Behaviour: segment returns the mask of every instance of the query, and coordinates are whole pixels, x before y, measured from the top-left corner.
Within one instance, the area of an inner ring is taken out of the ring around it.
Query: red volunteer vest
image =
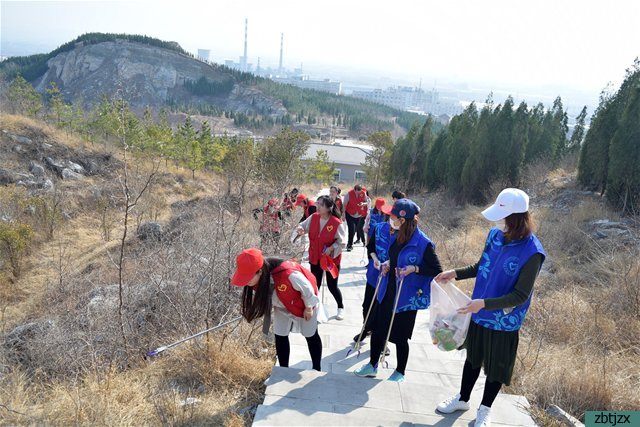
[[[285,211],[292,210],[294,206],[293,202],[292,202],[288,196],[284,196],[283,201],[281,205],[281,209]]]
[[[336,235],[338,231],[338,227],[342,224],[341,220],[335,216],[331,215],[325,226],[320,230],[320,213],[314,213],[311,217],[309,229],[309,263],[318,265],[320,262],[320,257],[326,247],[333,245],[336,239]],[[340,265],[341,254],[337,257],[333,258],[336,265]]]
[[[339,197],[334,201],[337,210],[340,215],[344,214],[343,213],[343,203],[341,198]]]
[[[280,233],[280,221],[277,210],[273,213],[269,213],[269,206],[265,206],[263,213],[263,222],[261,228],[261,232],[271,232]]]
[[[314,289],[314,294],[318,296],[318,290],[316,280],[312,273],[308,270],[300,265],[292,261],[285,261],[279,266],[272,270],[271,273],[274,283],[274,289],[279,299],[288,311],[297,317],[303,318],[305,308],[305,304],[301,296],[301,292],[294,289],[289,277],[294,271],[301,272],[312,285]]]
[[[361,216],[366,217],[367,213],[367,208],[366,204],[358,206],[359,203],[366,203],[366,194],[364,189],[360,193],[360,197],[356,196],[355,190],[351,189],[348,194],[349,196],[348,202],[346,208],[346,212],[352,216],[356,214],[360,214]]]

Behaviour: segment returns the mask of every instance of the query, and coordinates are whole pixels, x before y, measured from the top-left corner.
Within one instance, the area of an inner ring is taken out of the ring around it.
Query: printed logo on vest
[[[333,229],[334,228],[333,225],[327,225],[326,228],[328,232],[331,232]]]
[[[280,292],[282,292],[286,291],[287,287],[287,285],[285,284],[281,284],[277,286],[277,290]]]
[[[410,252],[406,255],[405,259],[407,264],[409,265],[413,265],[417,262],[418,258],[418,254],[415,252]]]
[[[517,273],[519,264],[519,258],[515,256],[511,256],[504,261],[503,268],[504,270],[507,275],[513,276]]]

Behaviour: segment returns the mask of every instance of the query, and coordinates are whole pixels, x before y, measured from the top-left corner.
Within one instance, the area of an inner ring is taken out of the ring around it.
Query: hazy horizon
[[[379,81],[423,83],[423,87],[466,84],[472,88],[549,96],[556,94],[572,97],[578,102],[597,101],[598,94],[609,83],[620,84],[625,71],[640,54],[640,36],[636,21],[640,13],[640,3],[622,1],[613,3],[565,1],[561,2],[539,1],[529,4],[501,0],[487,1],[420,2],[396,1],[392,6],[382,2],[323,2],[320,7],[302,9],[292,0],[273,3],[242,1],[222,6],[214,3],[151,1],[2,1],[0,9],[1,19],[0,44],[2,55],[15,55],[10,50],[31,48],[46,52],[86,32],[107,32],[141,34],[176,42],[194,54],[198,48],[211,49],[211,60],[218,62],[242,56],[245,17],[249,21],[248,44],[248,62],[255,64],[259,56],[262,67],[277,66],[281,33],[284,33],[284,64],[288,69],[302,65],[308,73],[317,77]]]

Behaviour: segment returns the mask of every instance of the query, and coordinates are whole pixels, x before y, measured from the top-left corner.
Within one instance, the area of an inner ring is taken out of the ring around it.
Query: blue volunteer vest
[[[428,308],[430,304],[430,284],[433,278],[413,273],[405,277],[399,298],[396,313],[413,310],[419,310]],[[429,245],[436,247],[423,231],[417,228],[409,241],[401,250],[398,256],[397,267],[400,268],[410,265],[417,265],[421,263],[424,256],[425,251]],[[384,298],[388,283],[388,275],[385,275],[381,282],[377,298],[380,304]],[[396,276],[396,290],[399,285],[400,281]]]
[[[388,222],[379,222],[372,227],[370,231],[375,232],[375,246],[376,254],[381,263],[387,261],[390,257],[388,252],[391,245],[395,239],[395,234],[390,236],[390,226]],[[374,264],[372,259],[369,259],[366,276],[367,284],[375,288],[380,271],[374,268]]]
[[[381,213],[373,213],[375,212],[375,208],[371,208],[369,214],[369,229],[367,233],[369,237],[372,235],[373,231],[373,226],[379,223],[385,222],[385,215]]]
[[[513,291],[521,269],[532,255],[539,253],[545,258],[546,254],[539,240],[533,234],[526,239],[505,243],[505,238],[503,232],[496,228],[492,228],[489,233],[479,266],[472,298],[476,299],[495,298],[503,296]],[[491,329],[501,331],[514,331],[520,329],[530,305],[533,291],[523,304],[514,308],[507,313],[503,309],[491,310],[481,309],[478,313],[472,314],[472,320],[479,325]]]

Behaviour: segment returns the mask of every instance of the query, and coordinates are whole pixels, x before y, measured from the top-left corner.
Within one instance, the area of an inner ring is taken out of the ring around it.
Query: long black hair
[[[316,204],[320,204],[330,210],[331,215],[332,215],[340,219],[341,218],[341,214],[338,210],[336,205],[329,195],[323,195],[317,198]]]
[[[242,295],[242,315],[249,323],[257,318],[264,316],[269,306],[269,300],[271,297],[270,283],[271,275],[271,271],[287,260],[286,258],[277,256],[265,257],[263,265],[259,270],[261,274],[258,283],[255,287],[245,286]]]

